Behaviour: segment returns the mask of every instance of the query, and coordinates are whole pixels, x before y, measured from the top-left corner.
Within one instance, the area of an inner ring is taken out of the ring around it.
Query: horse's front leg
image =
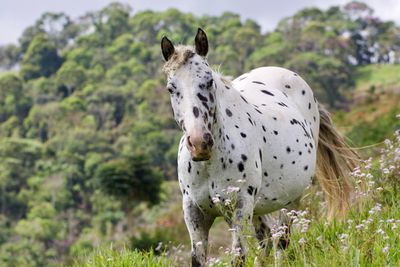
[[[254,228],[252,224],[253,211],[254,207],[254,198],[242,196],[238,196],[235,213],[234,212],[230,222],[228,222],[231,228],[232,234],[232,251],[234,256],[232,263],[233,266],[245,266],[246,255],[247,249],[247,244],[245,236],[254,233]]]
[[[201,267],[206,265],[207,252],[208,240],[208,236],[210,228],[215,218],[214,217],[203,212],[188,196],[183,196],[183,204],[184,218],[191,240],[191,247],[192,267]]]

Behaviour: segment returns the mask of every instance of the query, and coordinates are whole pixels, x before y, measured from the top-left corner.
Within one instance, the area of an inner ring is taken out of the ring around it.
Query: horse
[[[241,266],[245,264],[247,246],[244,241],[245,228],[250,225],[266,254],[271,247],[270,224],[267,214],[297,204],[305,189],[313,182],[315,175],[327,198],[329,218],[338,218],[344,215],[349,205],[351,184],[348,172],[355,168],[354,152],[344,141],[334,127],[329,114],[317,100],[308,84],[296,73],[286,69],[277,67],[260,67],[231,80],[212,70],[206,59],[209,47],[208,40],[205,32],[199,28],[195,37],[195,46],[175,45],[165,35],[161,41],[161,50],[165,63],[163,70],[167,77],[167,89],[170,94],[172,108],[175,120],[183,132],[178,151],[178,179],[183,198],[182,203],[185,223],[191,239],[191,250],[192,266],[205,266],[207,257],[208,233],[216,217],[224,216],[232,233],[232,251],[236,252],[232,260],[233,266]],[[224,206],[217,203],[231,198],[234,193],[233,212],[224,212]],[[287,240],[279,246],[284,249],[288,244]],[[287,224],[285,217],[281,216],[281,224]]]

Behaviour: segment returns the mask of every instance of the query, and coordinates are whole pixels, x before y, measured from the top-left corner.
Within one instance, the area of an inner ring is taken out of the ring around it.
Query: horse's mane
[[[175,47],[175,49],[174,53],[171,57],[165,64],[162,70],[166,73],[176,70],[181,66],[183,65],[191,58],[195,55],[194,47],[190,46],[179,45]]]

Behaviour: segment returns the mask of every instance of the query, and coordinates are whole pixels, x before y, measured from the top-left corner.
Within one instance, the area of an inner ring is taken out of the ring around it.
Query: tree
[[[121,158],[109,161],[100,166],[97,170],[95,175],[99,183],[100,189],[107,194],[113,196],[121,201],[122,204],[127,215],[127,220],[129,229],[132,229],[133,225],[132,220],[133,218],[132,213],[135,206],[144,201],[150,204],[156,204],[160,201],[160,197],[162,177],[161,174],[150,165],[148,159],[143,155],[138,154],[127,158]]]
[[[285,41],[284,37],[283,37],[282,33],[278,32],[272,32],[265,38],[264,45],[258,49],[253,52],[250,57],[246,64],[246,69],[250,69],[261,66],[265,66],[272,65],[281,66],[285,64],[288,60],[290,56],[293,51],[293,45]]]
[[[342,62],[332,57],[322,56],[312,52],[295,55],[287,62],[286,67],[299,73],[310,85],[318,99],[323,102],[327,103],[332,107],[336,107],[337,102],[341,102],[344,100],[341,93],[342,89],[352,86],[351,69]]]
[[[4,46],[0,46],[0,70],[3,69],[8,70],[13,68],[16,66],[20,59],[21,53],[20,48],[15,45],[11,44],[11,45]]]
[[[21,72],[24,79],[28,80],[36,78],[43,76],[48,77],[55,73],[62,64],[62,58],[58,54],[57,49],[45,35],[39,35],[34,37],[28,48],[27,52],[25,54],[21,63]]]
[[[75,38],[79,31],[79,28],[74,25],[69,16],[64,13],[58,13],[46,12],[36,21],[35,26],[45,33],[50,38],[57,48],[61,49],[65,47],[71,39]]]
[[[22,190],[27,187],[27,180],[34,170],[36,162],[41,156],[43,152],[43,148],[40,143],[35,141],[16,138],[3,138],[0,142],[0,188],[1,192],[0,203],[0,213],[12,218],[20,218],[24,216],[26,211],[27,205],[19,195]]]
[[[85,72],[83,68],[74,62],[70,62],[66,61],[57,72],[56,77],[57,82],[59,87],[63,92],[63,96],[66,97],[72,94],[74,91],[82,86],[85,80]]]
[[[7,120],[10,116],[14,115],[22,122],[23,118],[28,114],[31,104],[31,99],[24,94],[23,82],[16,74],[12,73],[8,73],[0,76],[0,122]]]
[[[137,202],[145,201],[151,204],[155,204],[160,201],[161,181],[161,175],[149,165],[148,159],[143,155],[135,155],[130,158],[124,158],[112,160],[101,165],[96,172],[96,176],[99,182],[101,189],[106,193],[114,196],[120,199],[130,207],[134,206]]]

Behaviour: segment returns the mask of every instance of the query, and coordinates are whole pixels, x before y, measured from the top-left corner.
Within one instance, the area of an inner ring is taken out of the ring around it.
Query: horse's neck
[[[228,81],[219,74],[217,73],[213,73],[213,76],[216,83],[217,88],[216,91],[216,95],[219,104],[232,106],[234,102],[236,106],[241,104],[241,94],[234,88],[233,84],[229,81]]]
[[[222,142],[222,140],[227,132],[239,122],[234,119],[237,117],[237,112],[246,112],[248,106],[243,98],[239,92],[233,86],[231,82],[225,81],[218,73],[213,73],[214,80],[216,85],[216,99],[217,103],[216,114],[217,122],[213,128],[213,135],[215,139],[216,143]],[[228,111],[233,113],[231,118],[228,118]]]

